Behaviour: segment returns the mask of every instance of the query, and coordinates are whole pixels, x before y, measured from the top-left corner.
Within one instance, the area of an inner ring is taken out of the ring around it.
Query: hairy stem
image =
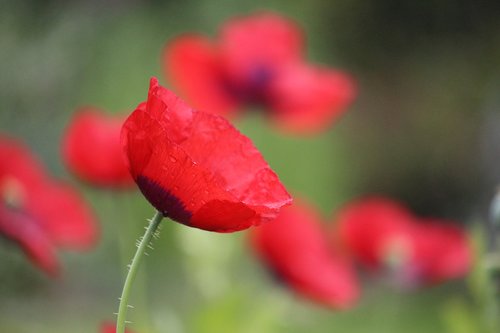
[[[150,243],[163,217],[163,216],[158,210],[152,219],[137,247],[137,250],[132,260],[124,285],[120,301],[118,313],[116,333],[125,333],[126,317],[128,305],[128,300],[133,282],[137,273],[139,265],[142,259],[146,249]]]

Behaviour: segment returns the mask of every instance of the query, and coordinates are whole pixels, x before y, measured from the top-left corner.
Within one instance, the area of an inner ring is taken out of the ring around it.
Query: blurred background
[[[359,96],[346,114],[324,134],[302,137],[278,132],[258,113],[245,115],[235,125],[252,139],[289,190],[303,196],[316,205],[328,222],[343,203],[362,195],[376,193],[400,199],[420,216],[437,216],[457,220],[471,230],[479,249],[483,246],[481,228],[487,216],[488,206],[500,179],[500,1],[411,1],[310,0],[306,2],[245,0],[241,1],[0,1],[0,132],[23,139],[54,174],[71,182],[82,191],[100,220],[101,240],[91,253],[63,253],[64,275],[52,281],[30,265],[20,251],[6,243],[0,242],[0,332],[96,332],[102,320],[114,320],[126,265],[133,254],[135,241],[154,210],[137,191],[117,192],[96,189],[77,181],[65,170],[60,155],[60,138],[73,112],[82,105],[93,105],[114,113],[127,114],[146,98],[149,77],[156,76],[168,86],[161,69],[160,54],[167,40],[183,32],[203,32],[215,37],[219,26],[230,17],[268,9],[296,20],[306,34],[308,60],[349,71],[359,83]],[[246,246],[245,234],[213,234],[166,222],[160,239],[142,267],[130,301],[136,308],[129,314],[135,332],[386,332],[485,332],[488,310],[481,301],[484,293],[480,271],[475,270],[466,280],[453,281],[416,291],[401,291],[382,280],[363,280],[363,296],[355,309],[336,313],[295,296],[270,278]]]

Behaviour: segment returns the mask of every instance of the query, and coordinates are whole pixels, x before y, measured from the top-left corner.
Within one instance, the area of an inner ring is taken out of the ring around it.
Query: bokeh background
[[[52,173],[71,182],[82,191],[100,220],[101,241],[90,253],[63,253],[64,275],[55,281],[42,275],[9,243],[0,241],[0,333],[49,332],[97,332],[101,320],[114,320],[126,265],[135,250],[134,243],[154,211],[137,191],[119,192],[99,190],[78,182],[65,170],[60,155],[60,138],[73,112],[82,105],[94,105],[112,113],[129,114],[146,96],[149,77],[156,76],[168,86],[160,67],[160,53],[166,42],[179,33],[193,31],[215,35],[219,26],[230,17],[268,9],[297,20],[306,33],[308,58],[313,62],[341,68],[353,74],[359,85],[359,97],[346,114],[328,132],[303,138],[278,131],[259,113],[247,113],[235,125],[253,140],[290,191],[305,197],[319,208],[326,221],[331,221],[335,210],[350,199],[374,192],[400,199],[419,215],[452,218],[469,227],[478,248],[485,247],[481,231],[500,176],[500,3],[496,1],[436,1],[422,2],[382,0],[236,1],[1,1],[0,11],[0,131],[23,139],[38,155]],[[129,315],[137,332],[374,332],[493,332],[481,269],[477,269],[466,279],[412,291],[397,290],[384,279],[363,278],[363,296],[355,309],[337,313],[298,298],[271,279],[248,249],[244,233],[224,235],[200,231],[165,222],[160,239],[142,267],[131,299],[135,308]]]

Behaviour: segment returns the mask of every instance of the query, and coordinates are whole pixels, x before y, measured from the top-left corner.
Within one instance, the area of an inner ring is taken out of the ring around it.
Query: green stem
[[[125,333],[126,317],[128,305],[128,300],[132,284],[135,278],[140,263],[147,247],[150,243],[163,217],[162,213],[157,211],[146,230],[145,234],[140,241],[135,254],[132,260],[124,285],[120,300],[117,321],[116,333]]]

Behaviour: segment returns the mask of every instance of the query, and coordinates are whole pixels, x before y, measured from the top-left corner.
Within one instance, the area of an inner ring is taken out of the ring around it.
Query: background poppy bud
[[[116,187],[123,187],[133,185],[133,181],[123,158],[120,142],[120,132],[124,120],[122,117],[110,116],[105,115],[101,110],[90,107],[86,107],[78,110],[74,116],[66,130],[62,143],[62,152],[63,160],[71,171],[80,178],[91,184],[99,186]]]

